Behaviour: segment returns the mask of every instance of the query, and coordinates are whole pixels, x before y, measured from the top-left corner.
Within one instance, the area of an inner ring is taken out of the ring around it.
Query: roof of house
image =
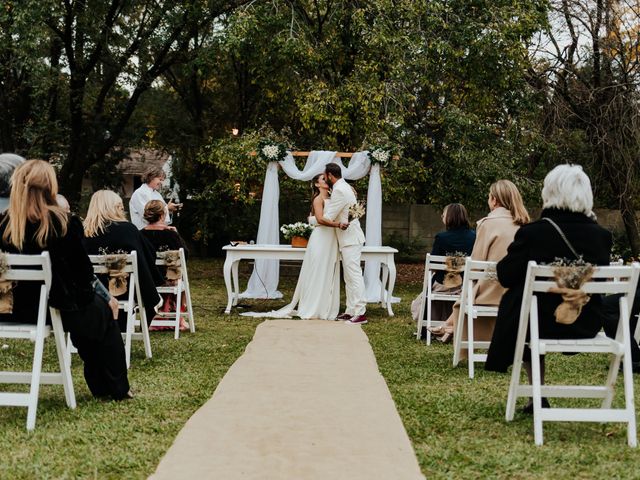
[[[131,150],[128,157],[126,157],[117,165],[123,174],[136,175],[142,175],[149,167],[162,167],[170,157],[169,153],[165,151],[152,149],[140,149],[136,150]]]

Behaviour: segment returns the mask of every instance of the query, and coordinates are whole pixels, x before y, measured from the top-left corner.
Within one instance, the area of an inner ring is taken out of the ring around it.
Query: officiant
[[[178,211],[182,207],[182,203],[174,203],[171,201],[167,204],[158,190],[161,188],[162,184],[166,177],[164,171],[158,167],[152,167],[145,172],[142,178],[143,183],[133,194],[129,202],[130,218],[131,222],[140,230],[144,228],[148,223],[144,218],[144,210],[147,203],[152,200],[160,200],[165,206],[165,224],[171,224],[172,220],[172,214]]]

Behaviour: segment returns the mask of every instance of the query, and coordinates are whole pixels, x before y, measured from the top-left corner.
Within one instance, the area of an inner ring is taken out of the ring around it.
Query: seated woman
[[[150,323],[162,301],[155,287],[164,283],[164,279],[155,265],[155,251],[135,226],[126,220],[122,200],[115,192],[107,190],[99,190],[92,195],[84,224],[85,238],[83,242],[87,253],[94,255],[123,252],[128,253],[135,250],[137,254],[139,281],[140,289],[148,323]],[[126,324],[126,319],[122,314],[120,318],[120,327],[124,331]]]
[[[457,253],[462,253],[467,256],[471,255],[476,236],[475,231],[470,228],[469,216],[465,207],[457,202],[446,206],[442,213],[442,220],[447,230],[436,234],[431,253],[432,255],[445,256]],[[452,302],[440,301],[433,301],[431,319],[437,321],[445,321],[452,312]],[[432,291],[435,292],[455,294],[460,292],[460,286],[449,288],[444,286],[444,271],[438,271],[433,275],[432,286]],[[412,317],[417,321],[421,304],[422,293],[411,304]]]
[[[529,216],[517,187],[510,180],[499,180],[490,186],[488,205],[490,209],[489,215],[477,222],[476,240],[471,255],[472,260],[498,262],[506,255],[507,250],[520,226],[529,222]],[[474,288],[474,303],[480,305],[498,305],[505,289],[494,280],[479,281]],[[451,341],[459,313],[459,304],[456,303],[451,314],[443,327],[436,327],[431,330],[433,334],[441,336],[440,340],[445,343]],[[481,341],[487,341],[491,339],[496,319],[490,318],[482,318],[474,323],[474,340]],[[466,339],[466,328],[463,328],[463,340]]]
[[[3,251],[27,254],[38,254],[45,250],[49,252],[52,265],[52,283],[49,298],[49,305],[60,310],[64,330],[70,333],[71,339],[84,363],[84,377],[91,392],[95,397],[119,400],[132,398],[129,388],[124,346],[114,315],[117,311],[117,302],[107,294],[103,295],[95,288],[93,269],[82,243],[83,229],[79,219],[66,213],[57,205],[56,196],[58,187],[54,170],[49,163],[39,160],[30,160],[17,167],[13,174],[9,208],[0,223],[0,235]],[[30,282],[17,284],[13,291],[13,313],[3,320],[37,323],[37,302],[40,286]]]
[[[151,200],[145,205],[143,217],[147,225],[140,232],[149,242],[153,247],[156,253],[162,251],[184,249],[185,259],[188,255],[188,249],[184,241],[175,228],[167,225],[165,221],[166,216],[166,208],[164,203],[158,200]],[[175,295],[167,294],[162,294],[164,302],[161,308],[163,312],[171,312],[175,311]],[[185,330],[188,328],[182,316],[180,319],[180,329]],[[177,280],[171,280],[165,279],[164,285],[175,285]],[[186,312],[186,300],[181,301],[181,310]],[[151,328],[160,330],[165,329],[172,330],[172,327],[154,327]],[[160,272],[165,275],[164,271]]]
[[[546,176],[542,192],[543,208],[540,220],[522,227],[517,233],[504,259],[498,263],[497,274],[501,285],[508,289],[501,301],[495,330],[492,338],[485,369],[505,373],[513,360],[528,261],[532,260],[541,263],[552,263],[556,258],[577,259],[572,249],[587,262],[596,265],[609,265],[612,242],[612,234],[597,224],[592,218],[593,195],[589,178],[578,165],[561,165],[556,167]],[[602,298],[598,295],[593,295],[575,322],[570,325],[555,322],[554,310],[563,301],[558,294],[538,294],[539,332],[541,338],[591,338],[603,327]],[[531,381],[531,364],[525,359],[525,368]],[[564,234],[566,241],[555,227],[554,222]],[[524,411],[532,412],[531,403]],[[544,382],[544,368],[541,375]],[[543,404],[549,406],[545,398]]]

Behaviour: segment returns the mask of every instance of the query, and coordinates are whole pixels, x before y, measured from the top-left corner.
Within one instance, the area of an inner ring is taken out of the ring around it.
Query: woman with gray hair
[[[560,257],[576,261],[576,253],[587,262],[596,265],[609,265],[612,242],[612,234],[597,224],[593,217],[593,197],[590,181],[580,165],[559,165],[549,172],[544,181],[542,192],[543,207],[540,220],[522,226],[516,234],[513,243],[509,246],[507,254],[497,265],[497,276],[502,286],[508,289],[502,298],[485,368],[491,371],[506,372],[513,361],[521,305],[528,263],[532,261],[548,264]],[[593,295],[576,321],[569,325],[555,322],[554,311],[562,300],[558,294],[540,294],[538,298],[539,322],[539,333],[541,338],[592,338],[603,326],[603,314],[602,297]],[[526,362],[527,351],[525,355],[525,368],[531,379],[530,363]],[[528,405],[524,412],[533,412]],[[567,242],[563,239],[560,231],[565,235]]]
[[[11,153],[0,154],[0,213],[1,213],[7,210],[9,205],[9,199],[11,187],[11,178],[16,167],[25,162],[24,158],[18,155]]]

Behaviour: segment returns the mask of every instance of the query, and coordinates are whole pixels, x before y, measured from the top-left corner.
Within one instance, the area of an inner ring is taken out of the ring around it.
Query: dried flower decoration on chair
[[[164,260],[166,267],[166,272],[165,276],[166,280],[171,281],[179,280],[182,276],[181,265],[181,261],[180,257],[179,250],[167,250],[158,251],[157,257]]]
[[[462,278],[461,273],[464,269],[467,255],[463,252],[455,252],[451,253],[447,253],[445,260],[445,273],[443,285],[447,288],[454,288],[462,286]]]
[[[554,313],[557,323],[570,325],[576,321],[583,308],[590,300],[590,295],[581,290],[582,286],[591,279],[594,271],[594,267],[591,263],[586,262],[580,257],[579,259],[570,261],[566,259],[555,258],[557,259],[549,265],[553,267],[554,280],[557,286],[549,289],[549,293],[556,293],[562,296],[563,301],[556,309]]]
[[[108,272],[109,278],[109,287],[108,287],[110,294],[116,297],[127,292],[128,284],[127,280],[129,275],[128,273],[124,272],[127,262],[127,252],[120,250],[116,250],[115,252],[111,252],[107,249],[101,247],[99,250],[100,254],[104,256],[104,264]]]
[[[13,286],[13,282],[10,280],[1,279],[10,268],[7,258],[7,254],[3,252],[0,252],[0,313],[9,314],[13,313],[13,295],[12,290]]]

